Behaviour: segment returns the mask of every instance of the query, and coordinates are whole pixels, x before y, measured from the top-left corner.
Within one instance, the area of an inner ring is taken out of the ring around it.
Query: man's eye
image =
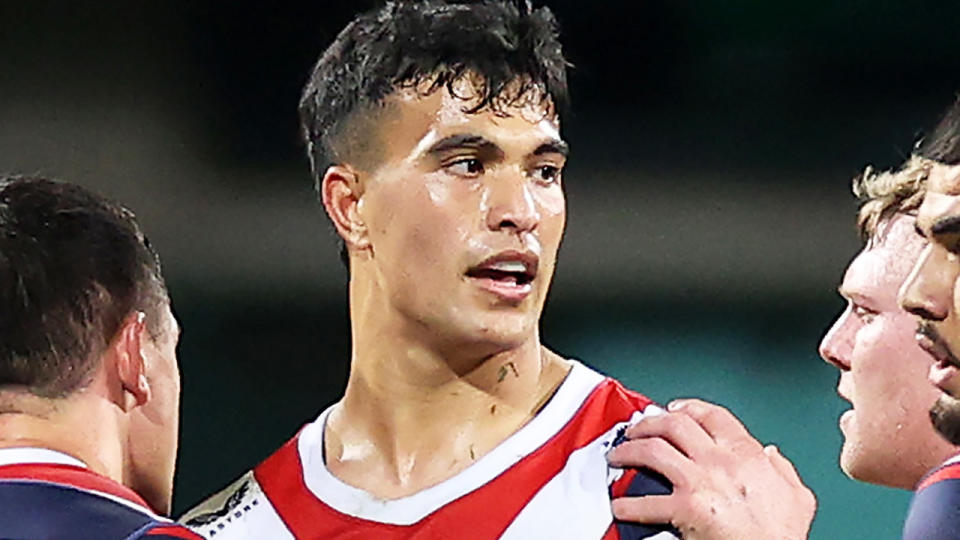
[[[450,163],[445,166],[446,169],[452,173],[461,176],[476,177],[484,172],[483,164],[479,159],[473,158],[465,158]]]
[[[869,322],[873,320],[877,314],[877,312],[861,306],[853,306],[853,312],[857,317],[865,322]]]
[[[543,165],[535,168],[533,172],[535,178],[539,183],[548,184],[553,184],[559,182],[561,175],[561,169],[558,167],[550,165]]]

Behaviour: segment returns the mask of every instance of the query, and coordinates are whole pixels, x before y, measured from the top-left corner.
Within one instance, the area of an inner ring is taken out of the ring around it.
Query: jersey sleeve
[[[953,463],[940,468],[928,476],[920,485],[914,494],[904,526],[903,540],[951,540],[960,538],[960,463]]]

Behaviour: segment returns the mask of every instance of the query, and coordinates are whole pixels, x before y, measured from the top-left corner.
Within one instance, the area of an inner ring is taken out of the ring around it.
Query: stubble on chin
[[[960,445],[960,400],[944,394],[942,394],[931,408],[929,414],[932,423],[936,431],[950,443],[956,445]]]

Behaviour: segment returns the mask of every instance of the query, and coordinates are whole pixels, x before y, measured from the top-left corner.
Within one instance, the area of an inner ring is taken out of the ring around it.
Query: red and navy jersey
[[[143,499],[129,488],[91,471],[76,459],[58,452],[35,448],[0,448],[0,538],[23,540],[203,540],[201,536],[187,529],[153,513]]]
[[[574,363],[573,369],[544,408],[532,420],[484,456],[446,481],[400,499],[382,500],[341,481],[327,469],[323,454],[323,431],[329,409],[266,460],[243,477],[184,516],[180,521],[213,540],[250,539],[292,540],[365,539],[391,540],[480,539],[530,540],[545,539],[608,540],[645,538],[668,539],[679,538],[678,532],[666,525],[655,526],[616,523],[609,504],[612,496],[670,493],[670,486],[664,478],[648,470],[625,470],[609,467],[605,457],[608,450],[622,439],[626,427],[661,410],[648,399],[578,363]]]
[[[903,540],[937,540],[960,539],[960,455],[952,458],[926,476],[920,483],[915,491],[904,526]]]

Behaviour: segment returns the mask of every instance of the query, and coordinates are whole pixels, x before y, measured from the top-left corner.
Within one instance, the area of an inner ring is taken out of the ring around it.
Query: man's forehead
[[[955,218],[960,218],[960,166],[950,166],[942,164],[935,164],[931,167],[923,201],[918,212],[917,227],[926,237],[936,233],[938,225]]]
[[[503,149],[511,149],[529,152],[546,143],[557,143],[565,147],[560,136],[558,119],[555,114],[549,115],[547,109],[534,110],[521,105],[496,110],[488,108],[470,112],[470,101],[458,95],[451,95],[444,87],[427,95],[411,94],[412,90],[399,92],[391,98],[391,105],[398,113],[393,121],[385,127],[387,132],[384,138],[388,155],[406,160],[415,160],[424,156],[437,142],[459,137],[481,138]]]
[[[924,235],[934,241],[939,228],[945,224],[960,219],[960,195],[947,193],[928,188],[918,212],[917,225]]]
[[[501,100],[477,109],[482,96],[477,88],[467,82],[453,85],[453,93],[446,86],[430,91],[416,87],[398,89],[385,100],[387,104],[402,111],[403,115],[420,123],[449,126],[465,125],[482,121],[496,123],[513,119],[522,119],[532,127],[550,126],[554,132],[559,133],[559,118],[549,98],[545,99],[532,94],[510,99],[511,94],[506,90]]]
[[[900,286],[909,273],[923,246],[923,241],[913,230],[914,220],[912,216],[899,214],[878,228],[878,232],[863,251],[858,254],[850,264],[844,276],[841,290],[845,295],[880,296],[894,299]]]
[[[930,168],[928,179],[927,190],[928,193],[937,193],[947,195],[960,195],[960,165],[954,166],[937,163]]]
[[[895,299],[898,288],[906,278],[911,265],[901,264],[896,264],[898,260],[891,249],[881,246],[864,249],[855,257],[846,270],[840,289],[843,295],[849,297],[877,297],[888,296]]]

